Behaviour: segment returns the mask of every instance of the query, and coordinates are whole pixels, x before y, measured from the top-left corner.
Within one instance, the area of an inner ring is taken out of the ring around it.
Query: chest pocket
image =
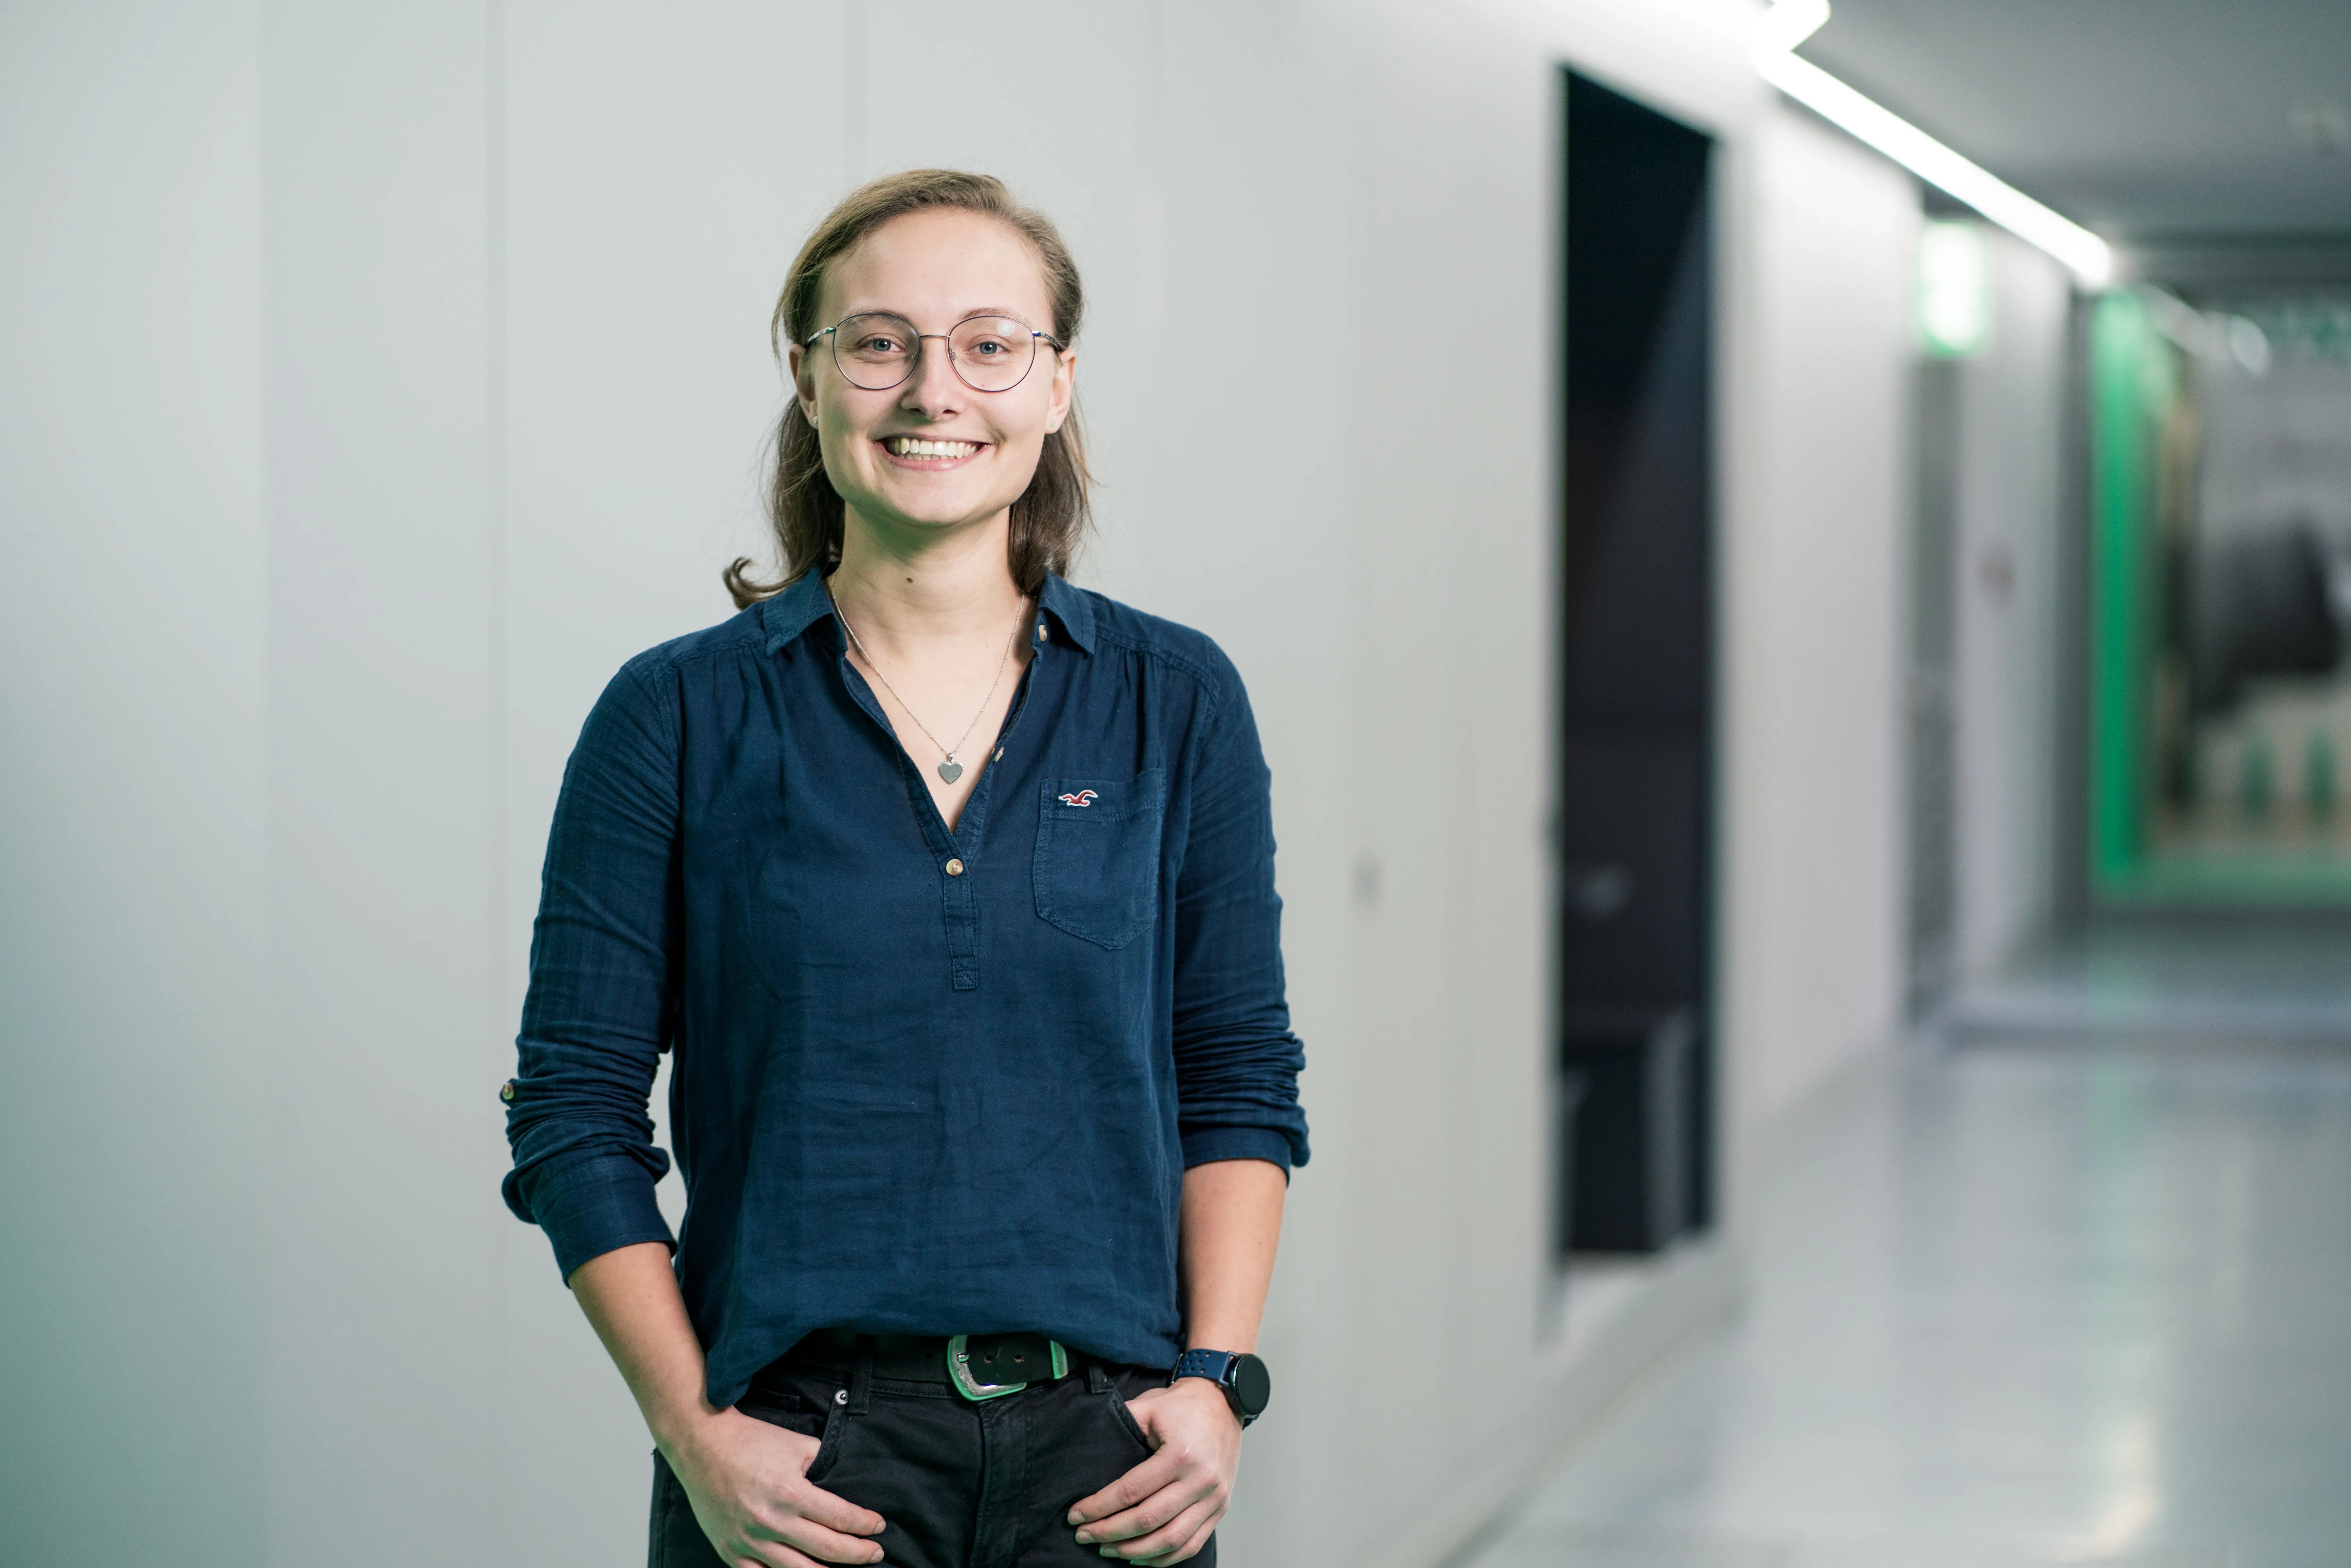
[[[1049,779],[1042,785],[1034,870],[1036,904],[1040,917],[1070,934],[1115,950],[1151,926],[1158,913],[1165,770],[1151,769],[1126,780]]]

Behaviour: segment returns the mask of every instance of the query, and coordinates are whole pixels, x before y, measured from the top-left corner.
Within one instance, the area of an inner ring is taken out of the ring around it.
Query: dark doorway
[[[1711,1217],[1714,1059],[1711,995],[1713,730],[1710,138],[1572,71],[1565,74],[1565,455],[1560,690],[1559,1242],[1562,1249],[1651,1250]]]

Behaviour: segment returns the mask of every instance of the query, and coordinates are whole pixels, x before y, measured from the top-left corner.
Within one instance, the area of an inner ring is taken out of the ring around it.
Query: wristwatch
[[[1270,1380],[1265,1364],[1254,1354],[1202,1349],[1185,1350],[1170,1377],[1170,1383],[1185,1377],[1202,1377],[1217,1385],[1245,1427],[1262,1413],[1270,1400]]]

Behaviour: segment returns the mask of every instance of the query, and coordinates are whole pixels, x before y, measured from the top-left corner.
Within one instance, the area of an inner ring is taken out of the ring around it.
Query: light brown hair
[[[925,168],[874,179],[842,200],[812,231],[789,268],[771,321],[771,348],[783,361],[787,348],[830,325],[816,321],[828,266],[884,223],[928,208],[978,213],[1008,225],[1036,250],[1051,302],[1050,333],[1065,346],[1074,345],[1082,321],[1083,298],[1078,270],[1056,228],[1044,215],[1016,202],[1001,181],[984,174]],[[739,557],[722,574],[737,606],[743,609],[840,559],[844,506],[824,469],[820,439],[795,396],[789,401],[774,437],[774,463],[764,499],[784,570],[779,580],[763,583],[751,576],[752,559]],[[1077,410],[1073,402],[1060,430],[1047,434],[1030,486],[1011,506],[1008,566],[1023,592],[1036,593],[1048,571],[1064,574],[1091,522],[1090,485]]]

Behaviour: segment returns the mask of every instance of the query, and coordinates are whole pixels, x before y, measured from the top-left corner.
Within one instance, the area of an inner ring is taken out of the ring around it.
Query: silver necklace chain
[[[832,607],[857,652],[920,730],[945,754],[945,760],[935,767],[939,777],[949,785],[957,781],[965,768],[956,756],[991,703],[1018,640],[1019,628],[1027,620],[1026,599],[1022,614],[1008,642],[991,685],[963,735],[951,748],[939,740],[887,678],[834,600]]]

